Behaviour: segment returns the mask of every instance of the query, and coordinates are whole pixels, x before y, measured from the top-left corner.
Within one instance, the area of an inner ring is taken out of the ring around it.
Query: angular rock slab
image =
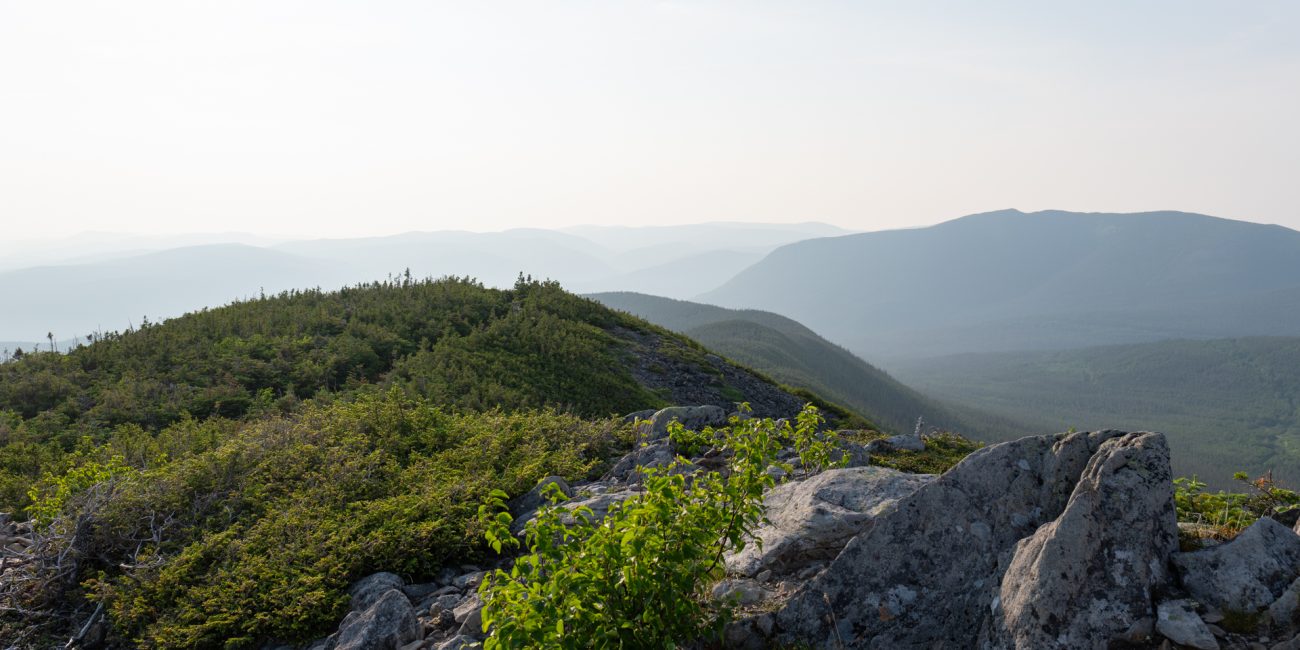
[[[1027,649],[1054,647],[1077,648],[1106,648],[1114,641],[1134,643],[1146,640],[1153,631],[1154,592],[1169,583],[1168,559],[1178,548],[1168,445],[1162,433],[1135,433],[1105,441],[1088,464],[1061,515],[1016,544],[1015,551],[1001,579],[1000,589],[990,605],[991,618],[981,635],[981,647]]]
[[[421,628],[411,604],[400,590],[395,589],[386,592],[363,611],[354,611],[345,618],[338,632],[335,650],[391,650],[421,638]]]
[[[655,413],[646,423],[645,430],[646,439],[657,440],[667,435],[667,427],[672,421],[679,421],[685,429],[697,431],[709,426],[718,427],[727,424],[727,414],[722,408],[710,405],[700,406],[677,406],[664,408]]]
[[[831,560],[841,551],[850,538],[862,531],[874,516],[899,499],[909,495],[936,478],[932,475],[909,474],[882,467],[856,467],[827,470],[802,481],[785,483],[770,490],[764,500],[768,521],[754,533],[762,545],[750,543],[740,552],[726,557],[729,573],[752,577],[767,569],[779,574],[794,573],[813,562]]]
[[[777,642],[833,648],[975,648],[980,629],[988,619],[1001,575],[1017,542],[1061,515],[1082,473],[1104,442],[1127,434],[1114,431],[1030,437],[979,449],[946,473],[876,516],[865,531],[853,538],[828,569],[804,585],[775,616]]]
[[[1174,555],[1173,562],[1187,591],[1199,601],[1225,612],[1253,615],[1274,604],[1300,575],[1300,537],[1290,528],[1270,518],[1261,518],[1229,542],[1209,548]]]
[[[390,591],[403,589],[405,583],[400,576],[387,572],[379,572],[358,580],[349,586],[348,592],[350,597],[350,609],[354,611],[361,611],[366,609]]]
[[[1186,600],[1165,601],[1158,605],[1156,629],[1163,636],[1177,644],[1198,650],[1220,650],[1220,645],[1205,623]]]

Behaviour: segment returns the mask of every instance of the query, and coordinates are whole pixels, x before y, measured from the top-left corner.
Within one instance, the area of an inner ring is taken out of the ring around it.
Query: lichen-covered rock
[[[1187,600],[1160,602],[1157,608],[1157,616],[1156,629],[1158,633],[1177,644],[1198,650],[1219,650],[1219,644],[1201,617],[1197,615]]]
[[[476,592],[461,603],[453,610],[455,621],[460,624],[458,635],[476,638],[483,638],[482,621],[482,611],[484,604]]]
[[[777,614],[775,635],[783,643],[831,647],[888,648],[974,648],[979,631],[989,616],[1001,573],[1016,543],[1061,514],[1088,462],[1105,441],[1125,434],[1114,431],[1031,437],[980,449],[934,481],[903,498],[874,518],[866,530],[852,539],[832,564],[799,590]]]
[[[666,439],[656,441],[641,445],[631,452],[622,457],[607,473],[603,480],[612,481],[627,481],[636,479],[637,469],[643,467],[656,467],[670,464],[676,457],[676,451],[670,442]]]
[[[1276,601],[1300,575],[1300,537],[1293,530],[1270,518],[1261,518],[1229,542],[1213,547],[1175,555],[1173,561],[1188,592],[1199,601],[1225,612],[1248,617],[1256,615]]]
[[[1107,440],[1092,457],[1061,515],[1018,543],[1001,580],[1000,590],[990,605],[991,618],[982,635],[981,647],[1027,649],[1048,647],[1103,648],[1114,642],[1136,643],[1145,640],[1153,632],[1153,593],[1168,583],[1167,558],[1177,550],[1177,533],[1167,444],[1162,433],[1137,433]]]
[[[436,646],[436,650],[460,650],[479,647],[479,642],[475,638],[463,635],[458,635],[441,643]]]
[[[1290,630],[1300,629],[1300,577],[1296,578],[1287,588],[1268,608],[1268,618],[1271,623],[1280,628]]]
[[[831,560],[841,551],[850,538],[862,531],[874,516],[891,504],[933,480],[933,475],[909,474],[881,467],[858,467],[828,470],[801,481],[784,483],[769,491],[764,500],[767,522],[754,533],[760,544],[751,543],[738,553],[726,557],[729,573],[751,577],[770,569],[778,574],[792,574],[814,562]]]
[[[402,578],[393,573],[381,572],[370,575],[355,582],[349,587],[348,591],[350,598],[350,607],[354,612],[366,609],[389,591],[394,589],[403,590],[404,584]]]
[[[410,602],[399,589],[389,589],[364,610],[351,612],[339,628],[335,650],[394,650],[421,637],[422,631]]]
[[[711,593],[715,599],[737,605],[752,605],[768,598],[770,594],[759,584],[755,580],[727,578],[721,581],[714,586]]]

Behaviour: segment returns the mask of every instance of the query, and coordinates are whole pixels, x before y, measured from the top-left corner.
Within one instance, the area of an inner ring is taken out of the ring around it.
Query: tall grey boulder
[[[1030,437],[980,449],[938,478],[875,517],[869,528],[851,540],[826,571],[804,585],[777,614],[776,634],[781,642],[827,647],[888,648],[913,647],[971,648],[989,612],[1001,572],[1016,543],[1061,514],[1081,474],[1103,442],[1125,434],[1108,431]]]
[[[981,647],[1026,649],[1052,647],[1106,648],[1114,641],[1136,643],[1145,640],[1155,628],[1153,594],[1169,582],[1168,559],[1177,549],[1177,525],[1173,504],[1168,448],[1163,434],[1137,433],[1107,440],[1090,461],[1061,515],[1018,543],[990,607],[991,618],[982,635]]]
[[[1166,579],[1163,567],[1176,541],[1167,445],[1162,435],[1107,431],[1026,438],[980,449],[946,473],[878,514],[823,572],[800,588],[775,616],[775,641],[824,648],[944,648],[1093,647],[1088,640],[1077,646],[1021,640],[1047,638],[1022,629],[1036,623],[1074,640],[1138,634],[1151,626],[1150,616],[1142,620],[1139,603],[1150,605],[1151,590]],[[1071,609],[1095,606],[1081,590],[1089,584],[1123,592],[1096,612]]]

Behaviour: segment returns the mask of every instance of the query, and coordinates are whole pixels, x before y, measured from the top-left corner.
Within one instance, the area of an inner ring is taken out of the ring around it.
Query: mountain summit
[[[1286,228],[1171,211],[1122,214],[1002,211],[972,215],[926,228],[877,232],[803,241],[783,246],[701,299],[715,304],[797,314],[812,328],[859,353],[883,361],[964,352],[1060,348],[1166,339],[1300,334],[1300,233]]]

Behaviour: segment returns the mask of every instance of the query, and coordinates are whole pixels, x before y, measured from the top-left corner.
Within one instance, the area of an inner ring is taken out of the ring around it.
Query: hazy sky
[[[160,1],[62,2],[0,0],[0,237],[23,238],[96,230],[153,232],[224,231],[340,236],[448,228],[481,229],[597,223],[640,225],[722,220],[825,221],[860,230],[915,225],[998,208],[1128,211],[1170,208],[1300,227],[1300,2],[931,2],[388,2]]]

